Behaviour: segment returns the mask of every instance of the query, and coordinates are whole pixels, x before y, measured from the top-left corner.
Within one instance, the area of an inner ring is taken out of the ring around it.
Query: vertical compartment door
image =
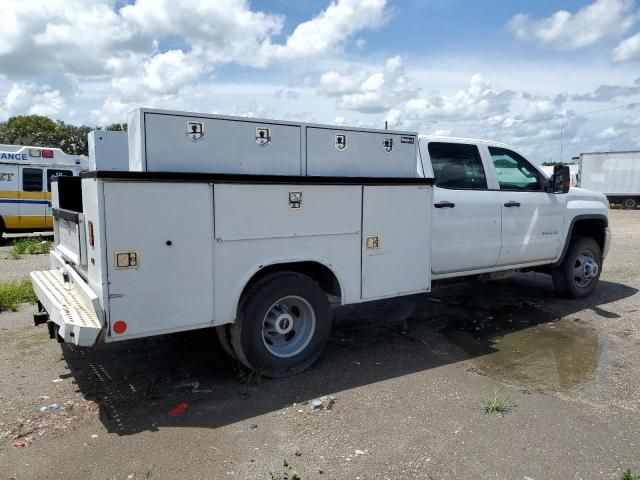
[[[430,291],[431,274],[430,269],[432,193],[432,186],[415,186],[364,186],[363,191],[362,285],[362,300],[368,300],[404,294]]]

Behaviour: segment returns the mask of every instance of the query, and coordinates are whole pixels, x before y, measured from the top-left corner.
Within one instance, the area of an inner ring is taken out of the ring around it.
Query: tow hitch
[[[38,310],[33,316],[34,320],[34,325],[38,326],[45,323],[47,324],[48,331],[50,339],[56,339],[60,344],[63,341],[59,335],[59,326],[50,320],[48,313],[40,301],[37,302]]]
[[[35,326],[36,326],[40,325],[49,321],[49,315],[44,308],[40,301],[37,302],[38,310],[33,316]]]

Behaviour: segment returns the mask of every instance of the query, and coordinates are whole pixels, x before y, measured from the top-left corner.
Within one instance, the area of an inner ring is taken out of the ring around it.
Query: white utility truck
[[[636,209],[640,201],[640,151],[619,151],[615,152],[603,152],[583,153],[579,155],[580,183],[581,187],[600,192],[606,195],[611,203],[620,203],[627,209]]]
[[[0,237],[6,232],[42,231],[52,229],[53,223],[51,197],[51,177],[78,175],[82,170],[88,170],[88,164],[87,157],[79,155],[68,155],[59,148],[51,148],[9,145],[0,145]]]
[[[330,333],[331,319],[329,298],[344,305],[430,291],[433,281],[455,277],[503,278],[517,271],[536,270],[551,273],[557,288],[573,297],[583,297],[595,289],[609,244],[608,203],[604,195],[569,187],[568,168],[558,167],[551,181],[511,147],[493,142],[419,136],[415,133],[363,129],[146,109],[130,113],[128,129],[130,171],[90,171],[77,178],[59,178],[54,189],[55,247],[51,253],[51,269],[30,274],[40,303],[34,322],[48,324],[51,337],[83,346],[215,326],[224,349],[247,366],[274,378],[302,371],[317,359]]]

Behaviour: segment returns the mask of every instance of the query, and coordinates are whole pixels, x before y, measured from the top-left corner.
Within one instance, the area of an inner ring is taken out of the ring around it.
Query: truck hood
[[[571,187],[567,195],[566,201],[568,210],[574,214],[579,212],[585,214],[603,214],[608,217],[609,202],[606,196],[601,193],[576,187]]]

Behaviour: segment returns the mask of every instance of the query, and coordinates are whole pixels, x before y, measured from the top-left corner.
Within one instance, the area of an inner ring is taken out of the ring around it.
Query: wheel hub
[[[588,280],[590,280],[596,276],[598,272],[598,266],[596,262],[591,259],[590,259],[585,262],[584,261],[583,270],[583,277]]]
[[[309,302],[301,297],[292,295],[280,298],[268,310],[263,321],[262,335],[264,344],[269,353],[280,358],[290,358],[302,352],[312,340],[316,326],[315,311]]]
[[[277,333],[284,335],[288,333],[292,330],[293,326],[293,320],[292,316],[288,313],[284,313],[277,317],[275,324],[275,328]]]
[[[574,268],[574,278],[577,285],[583,288],[587,286],[592,280],[598,276],[599,270],[599,266],[598,264],[590,252],[584,251],[577,259]]]

